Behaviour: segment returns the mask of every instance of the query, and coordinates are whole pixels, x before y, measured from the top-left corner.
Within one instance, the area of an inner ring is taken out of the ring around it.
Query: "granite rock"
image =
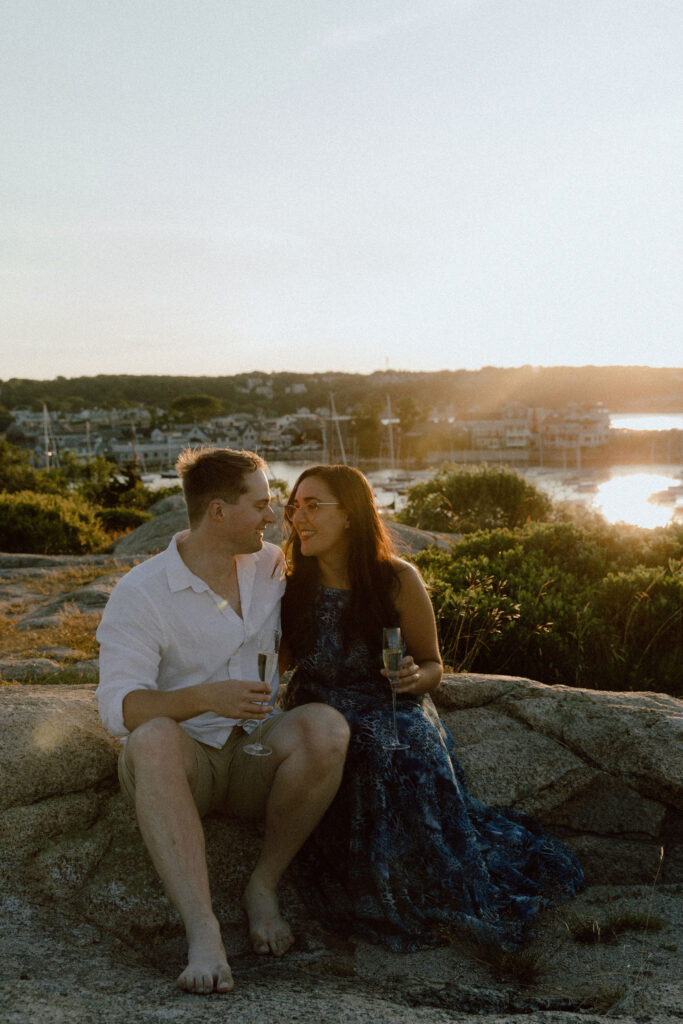
[[[166,498],[151,508],[154,517],[114,543],[114,551],[117,556],[140,554],[153,554],[166,548],[174,534],[189,527],[184,500],[180,494]],[[401,553],[414,553],[432,545],[448,551],[458,535],[421,530],[393,522],[387,524],[397,549]],[[282,506],[274,505],[274,511],[278,521],[268,526],[264,534],[265,540],[278,545],[282,544],[287,532],[283,527]]]
[[[602,1018],[577,1015],[598,998],[595,978],[618,977],[614,992],[633,1001],[633,1013],[654,1022],[678,1005],[670,959],[681,938],[679,886],[672,879],[655,894],[651,886],[668,833],[680,836],[679,783],[673,777],[658,802],[642,758],[636,771],[623,754],[618,762],[589,741],[592,731],[571,751],[563,742],[556,700],[531,681],[493,677],[450,676],[439,694],[440,711],[453,733],[474,795],[530,810],[570,841],[582,857],[592,886],[577,901],[541,922],[539,942],[551,952],[542,977],[531,990],[496,978],[477,952],[444,947],[409,956],[387,953],[355,938],[331,935],[309,919],[290,881],[282,884],[282,905],[300,940],[284,961],[264,960],[250,953],[239,897],[260,845],[261,827],[217,817],[206,818],[207,855],[215,906],[239,986],[229,1005],[242,1021],[260,1022],[276,991],[279,1020],[361,1021],[467,1023],[476,1019],[566,1022]],[[3,725],[0,753],[0,958],[0,993],[10,1021],[41,1022],[51,992],[51,1019],[65,1022],[171,1019],[191,1023],[215,1018],[209,1010],[220,997],[199,1001],[173,993],[172,978],[183,967],[184,943],[180,921],[164,894],[140,838],[133,812],[117,788],[116,767],[119,744],[100,726],[92,686],[0,686],[0,715]],[[648,939],[648,985],[635,975],[623,986],[623,957],[643,957],[642,939],[625,940],[618,952],[590,953],[594,978],[586,968],[586,951],[567,937],[571,918],[604,916],[604,905],[662,913],[666,931]],[[655,702],[661,722],[644,715],[642,728],[660,735],[661,755],[667,761],[676,753],[666,719],[674,710],[664,698]],[[533,726],[512,710],[532,699],[549,714],[535,713]],[[623,696],[611,713],[625,716],[648,695]],[[141,1015],[140,1005],[156,990],[159,1015]],[[591,708],[614,695],[591,693]],[[628,730],[633,745],[638,745],[637,717]],[[8,922],[24,922],[19,943]],[[33,945],[24,949],[22,937],[31,934]]]

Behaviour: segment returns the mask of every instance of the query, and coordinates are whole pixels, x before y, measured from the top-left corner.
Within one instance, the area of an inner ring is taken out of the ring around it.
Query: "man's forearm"
[[[272,690],[269,684],[257,681],[239,680],[226,680],[215,682],[203,683],[171,691],[149,690],[145,689],[130,691],[123,700],[123,721],[129,732],[155,717],[168,717],[180,723],[208,711],[230,719],[263,719],[272,708],[268,704]]]
[[[140,725],[154,718],[161,717],[170,718],[178,722],[185,721],[208,710],[203,699],[203,685],[186,687],[172,691],[163,691],[142,689],[128,693],[123,701],[123,717],[126,728],[131,732]]]

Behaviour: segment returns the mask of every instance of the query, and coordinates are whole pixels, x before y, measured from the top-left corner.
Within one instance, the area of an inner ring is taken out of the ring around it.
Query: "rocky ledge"
[[[454,946],[407,956],[392,955],[349,936],[332,936],[308,918],[292,885],[283,884],[283,905],[298,935],[296,950],[279,962],[250,954],[239,897],[260,841],[260,829],[214,816],[206,821],[207,851],[216,906],[239,987],[228,999],[241,1020],[261,1021],[276,1013],[280,1020],[466,1021],[469,1014],[569,1021],[611,991],[617,1012],[644,1020],[670,1019],[680,1005],[673,975],[681,932],[683,769],[680,753],[683,719],[680,702],[664,695],[608,693],[550,686],[519,678],[466,675],[446,677],[438,697],[440,712],[453,732],[473,793],[488,802],[517,806],[533,814],[578,849],[590,887],[580,899],[543,917],[536,949],[542,966],[532,988],[496,978],[481,951]],[[132,1019],[212,1020],[220,997],[202,1000],[173,992],[172,980],[182,966],[183,940],[181,924],[161,889],[116,781],[117,742],[104,731],[97,715],[93,686],[8,685],[0,687],[0,845],[3,919],[0,942],[5,968],[0,990],[11,1021],[44,1020],[46,992],[51,994],[53,1020],[131,1020],[131,999],[144,1002],[148,988],[165,1009]],[[578,920],[603,924],[622,909],[661,928],[624,933],[617,945],[580,946],[569,934]]]
[[[152,554],[164,549],[173,535],[188,527],[186,508],[181,494],[169,496],[150,508],[153,518],[116,542],[114,549],[116,556],[136,555],[141,553]],[[397,550],[401,552],[416,552],[432,545],[447,550],[457,535],[420,530],[403,524],[388,522],[388,527]],[[285,537],[281,506],[277,504],[273,507],[277,521],[267,528],[264,534],[266,541],[280,545]]]

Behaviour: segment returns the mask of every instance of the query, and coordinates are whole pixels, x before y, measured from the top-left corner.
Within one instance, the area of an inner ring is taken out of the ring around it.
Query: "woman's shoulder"
[[[396,597],[399,602],[410,599],[418,590],[424,590],[425,586],[423,579],[418,569],[411,563],[396,556],[392,556],[391,564],[396,584]]]
[[[397,579],[401,581],[404,579],[421,579],[418,569],[411,563],[393,554],[391,560],[392,569]]]

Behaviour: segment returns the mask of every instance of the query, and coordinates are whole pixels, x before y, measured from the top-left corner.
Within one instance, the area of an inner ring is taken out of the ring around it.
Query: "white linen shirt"
[[[169,691],[203,683],[233,679],[258,680],[257,663],[259,633],[265,628],[280,628],[280,599],[284,590],[283,555],[279,548],[266,542],[259,552],[235,556],[242,611],[242,618],[200,578],[190,571],[178,553],[176,534],[166,550],[133,568],[118,582],[109,599],[96,635],[100,646],[100,679],[96,694],[103,724],[114,735],[125,739],[129,733],[123,721],[123,700],[128,693],[141,689]],[[179,723],[189,735],[210,746],[222,748],[235,724],[254,728],[257,723],[225,718],[210,711]],[[277,673],[271,683],[274,701],[279,681]]]

